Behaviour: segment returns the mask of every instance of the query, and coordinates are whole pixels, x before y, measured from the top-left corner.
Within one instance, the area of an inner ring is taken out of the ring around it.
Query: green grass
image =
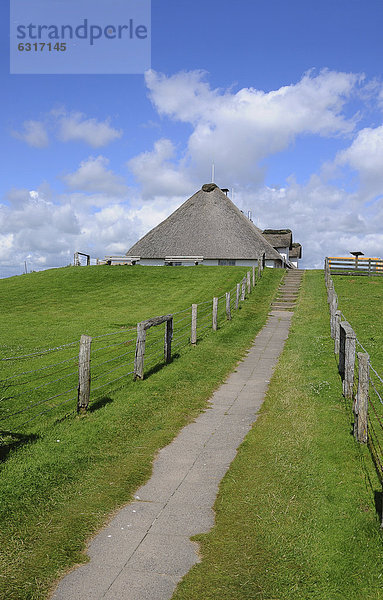
[[[322,272],[306,272],[299,305],[296,310],[290,335],[272,380],[259,418],[241,446],[238,454],[222,483],[215,506],[216,524],[210,533],[195,537],[200,543],[202,562],[194,567],[177,589],[174,600],[250,600],[377,600],[383,598],[383,556],[382,537],[375,505],[375,495],[379,500],[381,488],[367,448],[356,444],[352,436],[350,415],[341,394],[341,387],[329,332],[329,317]]]
[[[195,417],[206,404],[206,400],[244,353],[265,321],[269,307],[283,272],[267,269],[254,291],[229,324],[222,320],[218,331],[202,338],[195,348],[183,347],[168,366],[153,372],[146,380],[106,390],[85,417],[76,417],[72,407],[56,414],[53,410],[48,421],[27,425],[22,432],[35,438],[11,451],[1,468],[0,481],[0,574],[0,597],[5,600],[41,600],[47,596],[55,580],[74,564],[86,561],[83,551],[86,539],[101,527],[110,513],[130,500],[135,489],[149,477],[153,457],[158,449],[170,442],[180,428]],[[0,320],[0,336],[3,356],[72,341],[85,332],[95,336],[155,315],[180,310],[194,302],[206,300],[233,287],[246,270],[234,268],[161,269],[157,268],[90,267],[85,269],[64,269],[1,281],[3,310]]]
[[[340,276],[333,276],[334,285],[338,298],[339,308],[343,313],[355,331],[358,338],[370,355],[371,362],[382,375],[383,371],[383,326],[381,318],[382,305],[383,301],[383,277],[379,276],[364,277]]]

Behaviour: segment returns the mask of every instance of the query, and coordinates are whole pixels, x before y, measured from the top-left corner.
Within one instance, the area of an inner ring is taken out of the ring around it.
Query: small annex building
[[[250,266],[256,265],[261,257],[266,267],[282,268],[289,266],[286,260],[265,237],[260,229],[238,209],[225,193],[215,183],[205,184],[166,219],[146,234],[127,251],[125,259],[131,264],[187,266],[203,264],[208,266],[223,265]]]

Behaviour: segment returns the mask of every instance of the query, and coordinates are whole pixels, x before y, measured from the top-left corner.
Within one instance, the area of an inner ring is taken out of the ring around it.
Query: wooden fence
[[[360,443],[368,444],[376,468],[381,481],[383,484],[383,379],[372,365],[367,351],[358,339],[354,330],[339,308],[338,303],[338,297],[335,290],[329,263],[327,258],[325,264],[325,278],[330,315],[330,324],[331,336],[334,340],[334,352],[338,359],[338,368],[342,383],[342,392],[344,397],[351,402],[353,417],[353,433],[356,440]],[[382,527],[383,525],[383,511],[382,513]]]
[[[327,267],[332,275],[368,275],[383,275],[383,259],[362,257],[326,257],[326,263]]]
[[[28,355],[1,358],[2,374],[0,382],[0,423],[9,423],[12,428],[19,429],[31,421],[52,410],[77,400],[77,412],[81,414],[87,412],[90,401],[100,398],[100,389],[104,395],[116,381],[124,382],[130,375],[135,380],[142,380],[145,373],[163,363],[169,363],[174,355],[173,350],[189,345],[195,346],[208,331],[216,331],[220,323],[231,320],[235,313],[254,287],[263,269],[254,266],[231,290],[210,300],[196,304],[176,313],[159,316],[139,322],[136,328],[122,328],[117,331],[97,336],[82,335],[80,340],[52,348],[38,350]],[[79,352],[77,357],[73,355],[79,344]],[[166,327],[162,332],[161,325]],[[18,421],[25,418],[25,422]]]

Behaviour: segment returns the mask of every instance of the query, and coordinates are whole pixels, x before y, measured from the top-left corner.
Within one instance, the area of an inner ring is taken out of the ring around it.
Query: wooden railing
[[[325,259],[328,266],[329,271],[334,275],[340,274],[345,275],[383,275],[383,259],[375,258],[362,257],[329,257]]]

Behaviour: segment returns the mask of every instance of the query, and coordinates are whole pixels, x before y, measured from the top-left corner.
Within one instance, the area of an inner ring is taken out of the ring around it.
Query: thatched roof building
[[[185,202],[166,219],[144,236],[128,250],[127,256],[142,264],[201,264],[210,265],[225,264],[248,265],[257,264],[258,258],[263,255],[267,266],[280,267],[285,266],[283,257],[278,253],[255,225],[240,211],[220,188],[214,184],[204,184],[201,189]]]

